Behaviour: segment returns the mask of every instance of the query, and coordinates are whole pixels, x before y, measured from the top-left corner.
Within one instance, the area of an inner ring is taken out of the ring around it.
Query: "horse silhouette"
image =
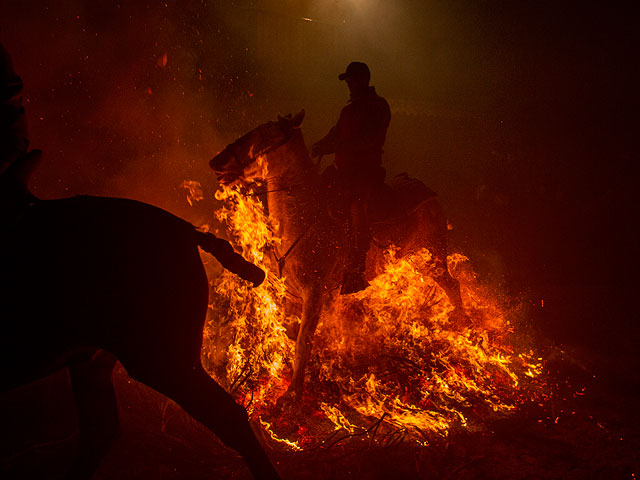
[[[266,184],[268,212],[278,226],[282,247],[272,255],[277,259],[277,268],[286,278],[288,290],[301,299],[301,321],[297,335],[292,381],[284,399],[299,397],[303,390],[305,367],[310,355],[313,335],[319,320],[323,304],[331,291],[338,287],[348,264],[348,218],[333,215],[327,205],[333,203],[335,193],[329,192],[316,164],[311,160],[300,129],[305,110],[295,116],[279,117],[278,121],[268,122],[252,130],[228,146],[210,161],[210,165],[216,172],[221,183],[262,181]],[[378,218],[372,218],[373,244],[369,251],[367,262],[367,277],[373,279],[382,264],[384,250],[392,245],[399,249],[398,255],[402,256],[426,246],[431,252],[435,263],[436,280],[446,293],[454,307],[454,316],[459,320],[465,317],[458,282],[450,274],[447,267],[447,222],[436,195],[420,181],[402,175],[395,178],[391,186],[386,186],[378,207],[371,209]],[[386,206],[389,211],[382,216],[382,206]]]
[[[33,151],[13,162],[0,177],[0,311],[2,333],[0,337],[0,375],[3,392],[68,366],[77,407],[80,435],[78,458],[69,474],[71,478],[88,478],[97,467],[102,456],[119,433],[115,392],[110,378],[114,363],[111,355],[100,355],[95,352],[109,352],[122,362],[130,376],[172,399],[244,457],[255,478],[274,479],[279,477],[252,431],[245,411],[203,369],[200,358],[203,329],[208,302],[208,282],[197,247],[213,254],[227,268],[257,285],[264,279],[264,272],[243,259],[226,241],[196,230],[193,225],[159,208],[133,200],[84,196],[54,200],[38,200],[26,189],[26,179],[40,157],[40,152]]]

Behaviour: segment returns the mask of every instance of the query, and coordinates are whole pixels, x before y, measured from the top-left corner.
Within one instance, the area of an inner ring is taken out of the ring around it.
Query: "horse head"
[[[304,118],[305,113],[303,109],[294,116],[290,114],[284,117],[278,116],[278,120],[265,123],[253,129],[229,145],[212,159],[209,164],[218,176],[218,181],[224,184],[230,184],[239,180],[244,181],[263,180],[270,176],[276,176],[280,174],[276,165],[268,165],[266,161],[266,155],[288,143],[299,128]]]

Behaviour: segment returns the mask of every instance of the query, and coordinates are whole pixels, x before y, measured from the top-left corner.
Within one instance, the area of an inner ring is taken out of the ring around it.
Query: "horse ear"
[[[291,121],[293,127],[297,128],[300,127],[305,116],[305,110],[303,109],[293,117]]]

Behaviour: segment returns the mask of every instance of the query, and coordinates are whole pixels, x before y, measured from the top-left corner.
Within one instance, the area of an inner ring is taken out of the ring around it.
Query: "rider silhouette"
[[[371,233],[367,218],[367,206],[375,186],[383,183],[385,174],[382,164],[382,154],[390,119],[390,109],[386,100],[377,94],[374,87],[369,85],[370,79],[370,70],[365,63],[351,62],[345,72],[339,75],[339,80],[345,80],[350,92],[350,100],[342,110],[337,123],[326,136],[312,146],[312,157],[335,153],[335,165],[339,183],[343,185],[343,189],[348,201],[350,213],[350,252],[341,290],[342,294],[353,293],[364,289],[369,285],[364,276],[366,256],[371,238]]]

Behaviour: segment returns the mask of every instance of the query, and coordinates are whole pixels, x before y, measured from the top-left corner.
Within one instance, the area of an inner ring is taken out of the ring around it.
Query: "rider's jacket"
[[[375,92],[375,88],[371,86],[360,96],[351,98],[349,102],[342,110],[338,122],[318,144],[324,154],[335,153],[335,164],[339,170],[370,170],[379,168],[382,162],[382,148],[386,138],[386,134],[390,121],[390,107],[386,100]]]

